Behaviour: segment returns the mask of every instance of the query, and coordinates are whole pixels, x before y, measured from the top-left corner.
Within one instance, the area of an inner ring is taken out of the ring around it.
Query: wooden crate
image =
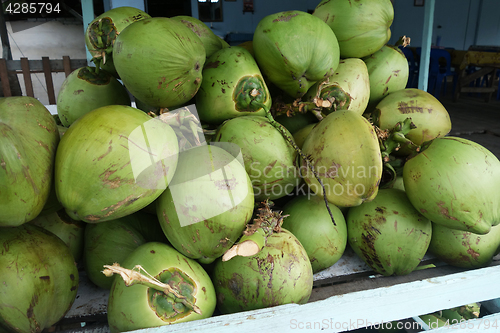
[[[13,85],[17,84],[16,80],[19,74],[24,79],[25,95],[28,96],[38,98],[41,96],[35,96],[33,86],[32,75],[39,73],[44,74],[44,81],[47,93],[49,104],[56,105],[56,88],[55,90],[52,74],[64,72],[66,77],[74,70],[81,67],[87,66],[87,59],[72,59],[68,56],[63,56],[62,59],[50,59],[47,57],[42,57],[41,60],[28,60],[28,58],[22,58],[19,60],[12,60],[0,59],[0,79],[2,86],[3,96],[8,97],[19,94],[13,93]]]
[[[488,267],[468,270],[449,266],[427,254],[421,265],[432,263],[437,267],[418,270],[408,275],[386,277],[376,274],[348,248],[342,257],[335,265],[314,275],[314,287],[309,303],[302,305],[291,304],[229,315],[216,315],[206,319],[136,331],[143,333],[184,332],[248,332],[256,330],[260,332],[335,332],[350,331],[367,327],[376,328],[381,322],[385,323],[396,320],[403,320],[408,332],[417,332],[429,329],[417,316],[474,302],[481,302],[500,298],[500,289],[497,285],[500,278],[500,255],[496,256]],[[59,325],[68,332],[92,333],[109,332],[106,322],[106,308],[109,291],[95,287],[82,272],[80,288],[74,305]],[[493,313],[476,320],[464,323],[461,332],[476,332],[488,325],[492,332],[500,328],[500,313]]]

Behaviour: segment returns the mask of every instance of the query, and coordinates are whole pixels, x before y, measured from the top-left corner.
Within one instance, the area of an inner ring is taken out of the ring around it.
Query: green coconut
[[[371,112],[374,107],[389,94],[406,88],[409,74],[409,69],[408,62],[405,56],[398,47],[388,45],[384,45],[381,49],[369,56],[363,58],[368,70],[369,78],[370,90],[368,111]]]
[[[161,226],[167,238],[174,248],[186,256],[205,264],[211,263],[229,249],[242,233],[247,223],[251,219],[254,207],[254,195],[250,179],[246,172],[242,162],[225,150],[214,145],[201,145],[185,151],[180,154],[176,173],[167,188],[157,200],[157,215]]]
[[[68,127],[76,120],[80,117],[89,112],[100,107],[108,105],[126,105],[130,106],[131,103],[129,95],[124,86],[113,76],[105,71],[97,71],[95,67],[90,67],[86,66],[75,70],[65,79],[59,91],[57,98],[57,112],[63,126]]]
[[[264,75],[278,87],[293,98],[300,98],[317,82],[325,79],[333,74],[339,64],[340,54],[337,38],[331,29],[320,19],[303,11],[287,11],[272,14],[261,19],[255,30],[253,38],[253,47],[256,60]]]
[[[125,29],[117,37],[113,47],[113,57],[115,67],[123,83],[130,93],[144,103],[153,107],[172,108],[179,106],[193,98],[197,92],[202,81],[202,71],[206,58],[205,47],[198,36],[181,22],[163,17],[154,17],[136,22]]]
[[[396,124],[410,118],[416,128],[412,129],[404,136],[416,145],[419,146],[428,141],[438,137],[443,137],[449,133],[452,126],[449,113],[439,100],[427,92],[416,88],[408,88],[390,93],[379,102],[372,113],[372,122],[382,130],[393,129]],[[408,155],[411,151],[404,146],[400,149],[399,153]]]
[[[131,253],[120,267],[107,267],[104,273],[108,275],[112,273],[119,274],[127,268],[130,279],[125,274],[114,279],[110,292],[107,311],[107,318],[109,326],[111,332],[124,332],[197,320],[211,317],[215,309],[216,303],[215,293],[213,284],[208,274],[198,262],[186,257],[167,244],[156,242],[149,242],[140,246]],[[130,276],[131,269],[135,271],[134,276]]]
[[[272,103],[271,96],[257,64],[249,52],[242,47],[232,46],[218,51],[208,58],[202,73],[203,81],[196,96],[196,106],[201,122],[218,125],[226,120],[245,115],[265,116],[265,108],[269,109]]]
[[[294,235],[284,229],[267,237],[267,243],[260,252],[251,256],[237,256],[224,262],[220,257],[216,262],[211,276],[215,288],[217,299],[217,307],[221,313],[225,314],[252,310],[292,303],[303,304],[309,300],[312,291],[313,277],[312,267],[305,249]]]
[[[304,96],[301,101],[310,102],[317,102],[318,99],[329,102],[322,108],[322,112],[327,114],[333,111],[340,110],[347,110],[355,112],[361,115],[365,112],[370,96],[370,82],[368,70],[366,65],[361,59],[353,58],[339,60],[339,64],[333,75],[329,76],[327,81],[321,81],[312,86]]]
[[[217,51],[221,49],[229,47],[228,43],[214,33],[205,23],[198,19],[191,16],[178,15],[170,18],[176,20],[182,23],[192,30],[201,40],[205,48],[207,58]]]
[[[313,166],[324,184],[327,200],[337,206],[342,207],[350,207],[359,205],[364,202],[372,200],[377,194],[382,174],[382,159],[379,146],[379,142],[373,127],[367,119],[354,112],[342,110],[331,113],[315,126],[307,137],[302,147],[304,155],[310,157]],[[305,181],[314,193],[323,197],[323,190],[311,171],[306,166],[301,160],[300,171]]]
[[[405,190],[411,202],[419,212],[435,223],[454,229],[471,232],[482,235],[490,232],[491,227],[500,223],[500,160],[487,149],[478,143],[462,138],[447,136],[430,141],[421,147],[421,152],[407,161],[403,169],[403,177]]]
[[[374,200],[349,209],[346,219],[347,225],[348,242],[350,246],[359,257],[376,272],[385,276],[396,275],[406,275],[414,271],[421,261],[429,246],[432,234],[432,226],[431,221],[418,212],[408,199],[404,191],[396,189],[381,189]]]
[[[255,200],[260,201],[267,199],[274,200],[290,194],[298,184],[300,180],[299,173],[295,163],[296,162],[297,154],[293,148],[287,143],[279,131],[273,127],[267,118],[258,116],[245,116],[232,119],[225,122],[218,128],[214,141],[217,142],[228,142],[238,145],[241,149],[246,172],[248,173],[253,189]],[[288,137],[293,139],[290,133],[287,133]]]
[[[297,112],[289,116],[285,114],[278,115],[274,117],[277,122],[281,124],[293,135],[300,130],[305,127],[311,124],[315,124],[318,122],[318,118],[314,114],[310,112],[305,113]]]
[[[480,235],[465,231],[455,230],[439,224],[433,223],[433,228],[431,241],[429,247],[429,251],[439,259],[451,266],[466,268],[478,268],[488,266],[492,261],[494,256],[500,253],[500,224],[491,228],[490,232],[484,235]]]
[[[97,67],[103,69],[114,76],[118,76],[114,64],[112,51],[114,43],[117,37],[126,27],[135,22],[152,17],[138,8],[127,6],[120,6],[109,10],[98,16],[91,21],[87,27],[85,33],[85,43],[87,48],[93,57],[93,60]]]
[[[83,253],[85,228],[87,224],[81,221],[76,221],[72,219],[66,214],[64,208],[57,211],[46,215],[40,216],[29,222],[53,233],[65,242],[65,243],[70,249],[75,261],[79,261],[82,257]]]
[[[0,99],[0,226],[18,226],[37,217],[43,209],[49,197],[53,179],[54,160],[59,139],[59,135],[55,120],[45,106],[36,99],[31,97],[6,97]]]
[[[334,225],[322,199],[316,196],[297,196],[285,204],[282,213],[285,217],[283,221],[282,227],[294,234],[303,246],[306,251],[311,262],[313,272],[316,273],[333,265],[340,259],[344,252],[347,244],[347,229],[344,216],[338,207],[330,204],[330,209],[334,218],[335,224]]]
[[[111,265],[115,263],[122,264],[127,257],[138,247],[148,242],[155,241],[166,243],[166,239],[155,215],[148,214],[144,212],[138,212],[113,220],[102,223],[88,224],[85,229],[84,240],[84,258],[83,262],[88,278],[96,285],[101,288],[110,289],[114,279],[106,276],[102,273],[103,265]]]
[[[312,123],[297,131],[293,136],[293,138],[297,146],[301,149],[307,137],[316,125],[315,123]]]
[[[391,32],[390,28],[394,18],[394,10],[391,0],[359,0],[355,1],[345,0],[322,0],[315,9],[312,15],[316,16],[326,23],[330,27],[337,37],[340,50],[340,54],[341,58],[361,58],[373,54],[388,42],[391,36]]]
[[[112,105],[96,109],[79,118],[67,131],[62,138],[57,151],[55,166],[55,180],[57,197],[71,218],[91,223],[103,222],[131,214],[145,207],[155,200],[165,189],[172,178],[176,168],[179,146],[175,132],[169,125],[137,109],[128,106]]]
[[[76,297],[79,283],[78,270],[70,250],[64,242],[54,234],[38,226],[28,223],[15,227],[3,227],[0,233],[0,243],[2,247],[0,254],[0,296],[0,332],[43,332],[61,320],[70,309]]]

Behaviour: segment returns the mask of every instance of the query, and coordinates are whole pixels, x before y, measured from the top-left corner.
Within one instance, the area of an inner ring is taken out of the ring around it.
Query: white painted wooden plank
[[[329,332],[337,332],[359,328],[395,320],[399,320],[461,305],[500,297],[500,290],[497,286],[500,276],[500,265],[484,268],[387,287],[352,293],[331,297],[325,300],[302,305],[290,304],[277,307],[220,316],[196,321],[140,330],[137,332],[146,333],[179,332],[215,332],[219,333],[228,332],[259,330],[259,332],[299,332],[301,327],[309,332],[325,330]]]
[[[353,274],[369,272],[373,272],[373,270],[358,256],[355,253],[350,247],[347,247],[341,258],[333,265],[328,268],[313,275],[314,281],[318,281],[336,277],[348,276]],[[422,260],[430,260],[436,257],[430,254],[426,254]]]
[[[105,315],[107,312],[107,306],[109,294],[109,290],[98,287],[89,280],[85,272],[80,272],[79,277],[79,284],[77,296],[71,308],[65,316],[65,318],[76,319],[87,316],[96,315]]]
[[[367,272],[372,270],[363,260],[356,255],[352,249],[348,247],[345,251],[341,258],[335,264],[328,268],[322,271],[316,273],[313,277],[314,281],[317,281],[333,277],[349,275],[354,273],[358,273]]]

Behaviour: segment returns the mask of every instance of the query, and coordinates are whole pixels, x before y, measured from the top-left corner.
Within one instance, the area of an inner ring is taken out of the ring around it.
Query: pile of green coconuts
[[[110,290],[107,314],[111,332],[127,331],[201,319],[213,316],[291,303],[306,304],[312,292],[313,274],[336,264],[348,246],[378,274],[385,276],[411,274],[428,252],[449,265],[467,268],[485,267],[500,250],[500,162],[489,150],[474,142],[450,135],[450,115],[438,100],[423,90],[407,88],[408,62],[397,45],[388,45],[394,13],[391,0],[322,0],[312,14],[300,11],[283,11],[266,16],[257,24],[252,41],[231,47],[195,17],[153,17],[134,7],[117,7],[95,18],[86,29],[85,42],[93,57],[93,65],[77,69],[66,78],[58,94],[55,117],[36,98],[8,97],[0,100],[0,332],[40,332],[61,320],[74,303],[82,270],[96,286]],[[404,48],[409,39],[401,38],[398,42]]]

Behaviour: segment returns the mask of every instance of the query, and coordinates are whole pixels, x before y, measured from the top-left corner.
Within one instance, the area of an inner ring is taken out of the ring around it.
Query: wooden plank
[[[476,80],[490,73],[494,70],[494,68],[488,67],[486,68],[482,68],[466,76],[462,77],[459,78],[459,87],[463,87]]]
[[[45,78],[47,92],[48,96],[49,104],[56,104],[56,101],[54,89],[52,77],[52,73],[50,65],[50,61],[48,57],[42,57],[43,66]]]
[[[242,312],[230,315],[223,315],[190,322],[153,328],[137,330],[142,333],[209,332],[218,333],[242,331],[247,332],[258,330],[262,332],[291,332],[310,327],[309,331],[319,331],[338,332],[357,329],[385,322],[404,319],[461,305],[500,297],[500,290],[497,286],[500,275],[500,265],[480,269],[470,270],[449,275],[410,282],[388,287],[384,287],[333,296],[323,300],[302,305],[290,304],[252,311]]]
[[[50,67],[52,72],[65,72],[64,64],[62,59],[50,59]],[[30,65],[30,69],[32,73],[44,73],[43,60],[29,60]],[[20,60],[8,60],[7,63],[7,69],[10,71],[15,71],[22,72],[21,64]],[[71,68],[75,69],[81,67],[87,66],[87,59],[70,59]]]
[[[6,66],[6,61],[3,57],[0,60],[0,79],[2,84],[3,94],[4,97],[8,97],[12,96],[12,92],[11,92],[9,79],[7,65]]]
[[[63,65],[66,78],[72,72],[71,63],[69,56],[63,56]]]
[[[314,274],[313,278],[314,280],[314,287],[322,286],[361,278],[376,275],[372,269],[358,256],[355,253],[350,246],[347,246],[341,258],[332,266]],[[440,262],[431,254],[427,253],[422,259],[421,265],[433,264],[438,265],[443,265],[444,263]]]
[[[30,70],[29,61],[27,58],[21,58],[20,60],[21,64],[24,81],[25,86],[26,90],[26,95],[30,97],[34,97],[34,92],[33,87]]]
[[[326,299],[331,296],[360,291],[378,288],[394,286],[400,284],[421,280],[459,273],[464,271],[463,269],[445,265],[434,268],[429,268],[417,271],[414,271],[407,275],[401,276],[390,276],[386,277],[378,275],[368,279],[360,279],[354,280],[349,283],[341,283],[314,289],[310,298],[309,302],[314,302],[320,300]],[[500,266],[500,262],[495,262],[492,266]]]
[[[491,93],[495,91],[496,90],[493,86],[493,88],[485,87],[462,87],[461,89],[461,93]]]
[[[109,290],[97,287],[94,283],[92,283],[85,272],[84,270],[79,273],[79,284],[77,296],[71,308],[65,316],[65,320],[72,321],[85,317],[106,316],[107,310],[107,303],[109,295]]]

